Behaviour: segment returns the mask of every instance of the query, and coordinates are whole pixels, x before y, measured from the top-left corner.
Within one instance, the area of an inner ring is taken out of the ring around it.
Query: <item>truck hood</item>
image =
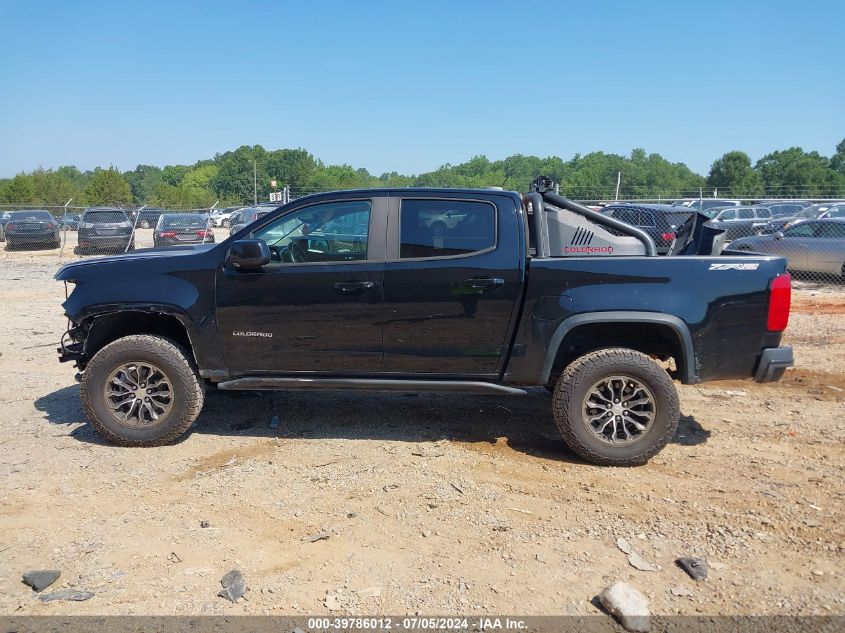
[[[139,249],[133,252],[120,255],[90,258],[77,261],[64,265],[59,269],[54,277],[56,280],[71,281],[78,275],[103,264],[120,263],[141,265],[152,259],[159,260],[163,258],[178,258],[207,251],[218,245],[216,242],[207,244],[176,246],[155,248]]]

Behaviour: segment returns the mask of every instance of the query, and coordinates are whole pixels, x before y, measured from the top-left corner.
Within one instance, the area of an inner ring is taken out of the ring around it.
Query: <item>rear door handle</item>
[[[462,285],[466,288],[481,289],[492,289],[505,284],[504,279],[500,278],[484,277],[477,277],[464,280]]]
[[[348,281],[334,283],[335,290],[341,294],[349,295],[352,294],[357,294],[371,289],[375,287],[375,283],[371,281],[350,280]]]

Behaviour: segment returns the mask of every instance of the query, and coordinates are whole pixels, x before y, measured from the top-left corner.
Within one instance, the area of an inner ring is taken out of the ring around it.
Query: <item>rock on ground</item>
[[[615,617],[626,630],[638,633],[646,633],[650,627],[650,614],[648,601],[642,593],[635,588],[621,581],[617,581],[607,588],[598,596],[602,605],[609,613]]]
[[[40,592],[54,583],[59,577],[61,572],[57,570],[34,570],[23,573],[22,581],[37,592]]]

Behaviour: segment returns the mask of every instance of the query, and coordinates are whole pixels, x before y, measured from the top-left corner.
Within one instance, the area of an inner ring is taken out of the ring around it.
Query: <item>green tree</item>
[[[132,171],[126,172],[122,175],[129,185],[135,202],[139,204],[150,202],[158,187],[164,180],[162,174],[162,169],[156,166],[148,165],[139,165]]]
[[[278,188],[289,186],[292,191],[298,192],[304,190],[315,177],[320,164],[308,151],[301,149],[285,149],[268,152],[266,162],[266,171],[269,178],[277,180]]]
[[[361,184],[364,181],[369,181],[369,174],[365,171],[355,170],[352,166],[346,165],[321,166],[315,172],[308,186],[311,191],[320,191],[337,190],[358,188],[366,185]]]
[[[0,195],[5,202],[16,203],[28,203],[36,201],[36,195],[33,176],[23,173],[19,173],[13,178],[7,181]]]
[[[98,205],[125,205],[132,202],[132,193],[129,185],[118,170],[113,167],[106,169],[96,169],[85,190],[85,196],[89,204]]]
[[[184,165],[166,165],[161,171],[161,180],[167,184],[174,186],[178,186],[186,174],[190,171],[191,167]]]
[[[719,189],[721,194],[744,198],[753,198],[764,195],[763,179],[759,172],[755,171],[752,166],[751,160],[746,153],[739,151],[732,151],[725,154],[712,164],[707,180],[707,186]]]
[[[831,157],[830,164],[831,168],[838,172],[838,173],[845,176],[845,138],[836,146],[836,153]]]
[[[772,152],[760,159],[757,163],[756,168],[762,176],[767,194],[788,197],[840,196],[844,183],[842,176],[831,167],[830,160],[813,151],[808,153],[796,146],[785,150]]]
[[[219,166],[219,170],[212,182],[213,191],[221,198],[232,197],[244,203],[252,202],[254,190],[254,165],[256,170],[259,200],[267,199],[269,191],[269,175],[267,171],[267,153],[261,145],[251,146],[242,146],[233,151],[215,156],[215,162]]]

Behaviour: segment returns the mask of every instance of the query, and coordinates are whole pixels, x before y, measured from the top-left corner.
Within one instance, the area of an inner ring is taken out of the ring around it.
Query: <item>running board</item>
[[[218,388],[222,390],[344,390],[460,393],[485,395],[526,395],[526,390],[494,383],[478,381],[410,380],[382,379],[355,379],[288,377],[279,378],[271,377],[245,377],[218,383]]]

